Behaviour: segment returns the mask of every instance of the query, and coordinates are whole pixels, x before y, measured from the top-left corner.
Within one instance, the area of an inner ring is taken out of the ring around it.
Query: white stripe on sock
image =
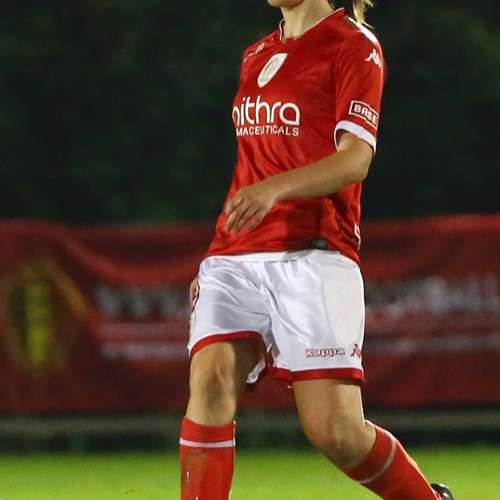
[[[191,447],[196,448],[229,448],[235,446],[235,439],[225,441],[215,442],[199,442],[191,441],[180,438],[179,443],[183,446]]]
[[[358,483],[363,485],[368,484],[374,481],[382,476],[388,469],[392,464],[394,460],[396,453],[397,447],[395,438],[389,432],[388,434],[391,440],[391,451],[387,461],[379,471],[372,476],[368,478],[363,480],[357,481]]]

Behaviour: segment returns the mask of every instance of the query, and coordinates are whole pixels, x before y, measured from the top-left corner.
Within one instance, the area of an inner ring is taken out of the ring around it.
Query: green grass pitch
[[[179,499],[179,478],[176,451],[162,453],[56,454],[18,455],[0,454],[0,500],[112,500],[116,499],[133,500]],[[237,458],[232,500],[329,500],[333,499],[370,500],[378,497],[351,482],[334,469],[319,454],[307,450],[265,451],[241,450]],[[472,447],[427,447],[412,450],[412,454],[431,481],[445,482],[452,485],[456,500],[500,500],[500,448]]]

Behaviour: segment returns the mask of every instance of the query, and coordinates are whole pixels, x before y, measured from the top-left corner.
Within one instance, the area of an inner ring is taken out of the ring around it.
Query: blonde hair
[[[331,5],[335,8],[342,7],[344,8],[347,15],[351,17],[356,21],[362,24],[365,23],[365,16],[366,10],[374,5],[374,0],[329,0]]]

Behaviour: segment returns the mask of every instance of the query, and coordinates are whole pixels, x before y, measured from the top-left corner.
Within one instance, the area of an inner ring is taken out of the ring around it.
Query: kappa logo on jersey
[[[297,137],[300,133],[301,113],[299,108],[295,103],[278,101],[272,104],[267,102],[260,95],[254,100],[250,97],[243,97],[240,106],[233,107],[232,115],[236,128],[237,136],[276,135],[284,135]]]
[[[283,65],[289,54],[283,53],[279,53],[272,56],[266,64],[260,73],[257,82],[259,87],[261,88],[268,84],[271,79],[276,75]]]
[[[372,62],[377,66],[380,68],[382,68],[382,61],[380,55],[375,48],[373,50],[369,56],[364,60],[367,62]]]
[[[361,101],[351,101],[349,112],[350,115],[355,116],[362,119],[374,128],[377,129],[379,120],[379,114],[372,108],[367,104]]]

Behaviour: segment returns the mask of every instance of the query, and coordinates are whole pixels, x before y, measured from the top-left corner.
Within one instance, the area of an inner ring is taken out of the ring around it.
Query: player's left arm
[[[367,142],[350,133],[344,132],[338,138],[337,152],[309,165],[272,176],[260,182],[240,189],[232,199],[226,204],[225,211],[227,217],[226,230],[238,233],[244,226],[248,230],[255,228],[271,210],[276,202],[295,198],[316,197],[331,195],[352,184],[363,181],[366,177],[373,155],[373,149]]]

